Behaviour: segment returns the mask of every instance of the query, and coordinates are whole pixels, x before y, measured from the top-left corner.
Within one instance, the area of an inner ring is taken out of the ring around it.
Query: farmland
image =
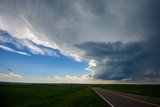
[[[64,107],[105,107],[106,105],[107,104],[87,85],[83,85],[57,84],[0,84],[0,105],[1,107],[16,106],[41,106]]]
[[[103,100],[103,99],[98,96],[92,89],[92,87],[100,87],[106,89],[136,94],[141,95],[155,97],[159,97],[160,99],[160,85],[146,85],[126,84],[110,84],[102,85],[96,84],[98,85],[84,84],[30,84],[24,83],[26,84],[20,83],[0,83],[0,105],[1,107],[20,106],[31,106],[29,107],[36,106],[42,106],[63,107],[104,107],[108,106]]]

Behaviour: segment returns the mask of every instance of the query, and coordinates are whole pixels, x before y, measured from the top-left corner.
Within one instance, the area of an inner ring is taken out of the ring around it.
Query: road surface
[[[160,107],[160,99],[158,98],[149,97],[138,95],[128,93],[113,91],[105,89],[99,88],[92,88],[97,94],[107,102],[110,106],[115,107]]]

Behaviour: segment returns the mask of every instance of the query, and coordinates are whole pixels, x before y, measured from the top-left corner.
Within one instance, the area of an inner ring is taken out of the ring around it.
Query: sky
[[[160,0],[66,0],[0,0],[0,81],[18,82],[63,83],[139,83],[160,83],[160,39],[160,13],[159,15],[160,7]]]

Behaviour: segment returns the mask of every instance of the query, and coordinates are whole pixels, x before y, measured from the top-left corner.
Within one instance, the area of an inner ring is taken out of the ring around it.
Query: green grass
[[[87,85],[65,85],[61,84],[54,85],[44,84],[46,85],[40,84],[0,84],[0,107],[8,107],[12,106],[17,107],[24,106],[28,107],[37,106],[41,106],[45,107],[49,106],[56,107],[105,107],[106,105],[107,104]]]
[[[90,86],[95,87],[100,87],[112,90],[137,94],[154,97],[159,97],[160,99],[160,85],[145,85],[121,84],[117,84],[99,85],[81,85],[71,84],[73,85],[67,84],[52,84],[54,85],[48,84],[0,84],[0,107],[36,107],[34,106],[43,107],[92,107],[104,107],[108,105],[90,88]]]
[[[153,97],[157,97],[160,98],[160,85],[148,85],[142,84],[144,85],[140,84],[142,85],[132,84],[110,84],[106,85],[102,85],[104,86],[98,85],[96,86],[104,88],[111,90],[113,90],[117,91],[130,93],[142,95],[147,96]]]

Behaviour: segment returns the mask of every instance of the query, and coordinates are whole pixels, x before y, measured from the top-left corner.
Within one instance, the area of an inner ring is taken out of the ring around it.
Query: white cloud
[[[66,75],[65,77],[61,77],[56,75],[49,77],[34,77],[26,76],[22,76],[18,74],[16,74],[12,72],[8,73],[0,73],[0,81],[12,82],[16,82],[33,83],[74,83],[72,84],[76,83],[91,84],[113,84],[122,83],[120,84],[125,83],[125,84],[128,83],[149,83],[158,84],[160,79],[160,78],[156,79],[151,79],[147,78],[144,80],[139,80],[133,82],[129,80],[131,79],[129,78],[127,78],[121,81],[115,80],[104,80],[96,79],[92,77],[87,75],[79,76],[74,76]]]
[[[34,77],[22,76],[11,72],[9,73],[0,73],[0,81],[15,82],[20,82],[35,83],[85,83],[83,84],[87,83],[85,84],[89,83],[93,84],[102,83],[106,84],[109,83],[117,83],[116,81],[112,81],[102,80],[95,79],[87,75],[79,76],[74,76],[66,75],[65,77],[61,77],[56,75],[49,77]]]
[[[48,55],[49,56],[58,56],[58,55],[52,48],[46,47],[45,46],[41,47],[37,44],[27,39],[19,39],[15,37],[12,37],[12,35],[6,37],[5,34],[7,33],[4,31],[0,31],[0,43],[4,45],[4,44],[8,45],[6,44],[9,43],[15,46],[19,49],[23,51],[24,48],[28,49],[32,54]],[[17,52],[20,53],[26,53],[24,52]],[[5,47],[7,46],[2,46]],[[7,48],[9,48],[8,46]]]
[[[21,40],[29,40],[37,44],[60,50],[60,52],[67,56],[75,58],[75,60],[80,61],[84,58],[85,51],[83,51],[75,47],[75,45],[90,41],[99,42],[107,42],[124,41],[122,42],[135,41],[141,39],[141,35],[144,35],[148,31],[144,31],[141,21],[143,20],[143,17],[139,18],[144,11],[144,6],[147,2],[137,0],[131,1],[126,0],[116,1],[109,0],[99,1],[72,0],[68,1],[55,0],[51,1],[45,0],[38,0],[32,1],[26,0],[10,1],[6,0],[4,1],[0,1],[0,28],[7,31],[17,38]],[[47,54],[52,55],[50,54],[54,54],[48,50],[43,50],[40,48],[27,41],[24,41],[24,45],[34,54],[43,54],[41,55]],[[91,70],[99,71],[94,69],[96,65],[95,64],[99,61],[92,61],[92,59],[87,59],[90,61],[89,66],[86,70]]]
[[[138,39],[136,36],[126,36],[127,31],[121,29],[119,21],[112,20],[118,18],[119,18],[119,11],[123,11],[123,7],[122,9],[121,6],[124,2],[120,2],[117,4],[112,1],[99,1],[99,2],[71,0],[69,1],[45,1],[41,0],[33,1],[24,0],[12,1],[0,1],[0,28],[9,32],[15,37],[19,39],[27,39],[37,44],[43,45],[49,47],[60,50],[60,52],[67,56],[70,56],[74,58],[78,61],[80,61],[84,53],[73,45],[89,41],[95,41],[104,42],[121,40],[125,41]],[[33,53],[38,54],[36,53],[42,54],[46,53],[50,54],[50,52],[42,50],[34,46],[27,42],[26,45]],[[125,12],[120,18],[123,19],[129,18],[124,14],[129,14],[132,12]],[[130,6],[128,3],[125,7],[126,8]]]
[[[43,47],[38,46],[30,41],[26,40],[21,41],[23,42],[21,45],[27,48],[27,50],[28,48],[30,52],[34,54],[46,55],[51,56],[58,56],[58,54],[51,49],[46,48],[48,47],[41,48]]]
[[[1,45],[0,44],[0,48],[7,51],[20,54],[23,55],[31,56],[30,55],[30,54],[23,52],[14,50],[14,49]]]
[[[86,68],[84,69],[90,71],[91,71],[93,75],[95,73],[96,69],[97,61],[95,60],[91,60],[93,59],[90,60],[88,65],[90,65]]]
[[[18,82],[19,80],[19,82],[24,79],[23,78],[21,75],[16,74],[12,72],[8,72],[10,73],[0,73],[0,81],[13,82]]]
[[[23,78],[23,77],[19,75],[12,72],[8,73],[0,73],[0,77],[1,79],[6,78],[15,78],[15,79],[19,78]]]

